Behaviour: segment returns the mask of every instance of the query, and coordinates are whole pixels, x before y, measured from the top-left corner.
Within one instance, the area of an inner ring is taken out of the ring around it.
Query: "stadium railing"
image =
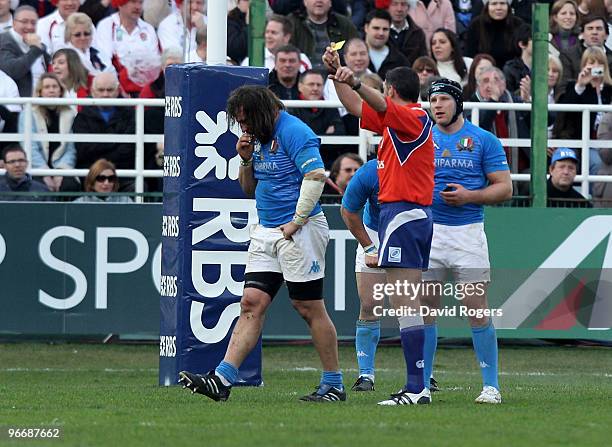
[[[0,141],[16,141],[21,142],[30,160],[33,141],[109,142],[108,141],[135,143],[135,169],[121,169],[117,171],[118,176],[126,178],[135,178],[135,194],[143,194],[145,178],[162,178],[163,169],[149,170],[144,169],[144,144],[163,142],[163,135],[144,134],[145,108],[165,106],[164,99],[144,99],[48,98],[0,98],[0,105],[18,104],[27,112],[24,124],[26,131],[22,134],[0,133]],[[135,133],[131,135],[119,134],[32,134],[32,105],[105,106],[135,107]],[[552,112],[577,112],[582,113],[581,140],[548,139],[548,147],[561,147],[580,148],[582,171],[575,179],[581,183],[581,191],[587,191],[591,182],[612,182],[612,175],[591,175],[589,171],[589,148],[612,147],[612,140],[591,140],[590,135],[590,112],[612,112],[612,105],[586,105],[550,104],[548,110]],[[368,149],[379,142],[381,137],[361,129],[359,136],[336,136],[320,135],[323,144],[346,145],[358,145],[361,158],[367,159]],[[479,124],[480,110],[531,111],[531,104],[503,103],[476,103],[466,102],[464,108],[472,111],[471,119],[474,124]],[[88,169],[29,169],[30,173],[35,176],[76,176],[83,177],[87,175]],[[342,104],[331,101],[313,101],[294,100],[283,101],[287,108],[339,108]],[[500,140],[505,147],[511,147],[516,155],[519,147],[531,147],[531,140],[527,138],[508,138]],[[530,181],[530,174],[522,174],[513,169],[512,177],[513,181],[524,182]],[[427,108],[429,103],[423,103],[423,107]],[[137,200],[141,201],[142,197],[138,195]],[[0,168],[0,175],[5,173]]]

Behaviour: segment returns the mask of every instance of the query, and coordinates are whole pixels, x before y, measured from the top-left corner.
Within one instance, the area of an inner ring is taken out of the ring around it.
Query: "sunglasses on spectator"
[[[425,72],[434,73],[434,69],[432,68],[427,67],[423,67],[419,69],[416,70],[419,72]]]
[[[115,183],[117,180],[117,176],[115,175],[106,176],[104,175],[98,175],[96,178],[96,182],[105,183],[103,182],[107,181],[111,183]]]
[[[73,34],[73,37],[75,37],[79,38],[83,36],[85,37],[89,37],[93,34],[90,32],[78,32]]]
[[[12,165],[15,164],[20,164],[27,163],[27,159],[23,159],[23,158],[21,159],[9,160],[4,163],[7,164]]]

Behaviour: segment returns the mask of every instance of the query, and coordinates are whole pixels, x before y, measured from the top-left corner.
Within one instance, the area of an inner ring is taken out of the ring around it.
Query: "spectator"
[[[605,17],[606,13],[606,8],[604,4],[603,0],[577,0],[578,10],[578,22],[583,23],[584,19],[589,16],[600,16]]]
[[[364,24],[367,13],[374,7],[371,0],[349,0],[350,6],[350,16],[351,20],[354,25],[358,30],[362,29]],[[335,2],[336,1],[332,0],[332,8],[336,10],[335,6]],[[341,12],[338,13],[342,14]]]
[[[440,76],[435,75],[431,76],[430,76],[426,79],[424,84],[420,84],[419,101],[428,101],[429,99],[429,91],[433,83],[441,79],[444,79]],[[427,112],[431,115],[431,111]]]
[[[531,28],[528,24],[523,24],[516,30],[515,37],[516,45],[520,52],[520,56],[510,60],[504,65],[503,70],[506,79],[507,89],[515,94],[519,94],[519,88],[522,79],[531,75],[532,57],[532,45]]]
[[[417,58],[413,64],[412,68],[417,74],[419,78],[421,95],[420,96],[420,100],[427,101],[427,96],[425,88],[427,84],[429,79],[433,76],[439,76],[439,74],[436,62],[431,58],[427,56],[422,56]]]
[[[96,41],[101,52],[111,56],[113,63],[119,75],[119,79],[122,89],[131,96],[137,96],[145,84],[152,81],[157,77],[159,66],[159,48],[157,36],[153,27],[141,18],[143,0],[112,0],[113,7],[119,8],[117,12],[99,22],[97,29],[97,36]]]
[[[482,53],[476,55],[473,60],[468,73],[468,80],[467,84],[464,89],[464,101],[471,101],[472,96],[476,93],[476,78],[484,69],[495,66],[495,61],[492,56]]]
[[[598,47],[591,47],[584,50],[581,63],[581,69],[576,82],[569,81],[559,102],[566,104],[610,104],[612,100],[612,80],[606,56],[603,50]],[[556,138],[582,139],[581,112],[559,112],[553,132]],[[589,173],[597,173],[601,165],[598,149],[590,148]],[[597,129],[603,116],[602,112],[590,113],[590,138],[595,139],[597,135]]]
[[[472,62],[472,58],[463,57],[462,52],[457,37],[455,33],[447,29],[439,28],[433,34],[430,43],[432,57],[435,62],[439,76],[453,80],[459,83],[463,86],[467,84],[468,76],[468,71]]]
[[[343,154],[342,154],[335,159],[330,170],[329,180],[332,181],[326,184],[326,189],[325,193],[336,194],[343,194],[348,184],[356,172],[364,163],[359,155],[348,152]]]
[[[291,113],[299,118],[311,128],[316,135],[344,135],[345,131],[343,123],[337,109],[331,108],[296,108],[291,110]],[[319,71],[308,70],[300,75],[298,85],[301,100],[322,100],[324,80],[323,76]],[[321,145],[321,156],[326,166],[330,166],[337,154],[338,148],[332,145]],[[339,147],[343,150],[343,145]]]
[[[94,29],[92,21],[86,14],[78,12],[70,15],[65,23],[65,33],[64,37],[67,48],[75,50],[88,73],[92,77],[104,71],[115,71],[109,55],[105,54],[98,49],[92,46]]]
[[[49,199],[48,197],[31,194],[18,195],[17,193],[45,193],[49,191],[44,184],[32,179],[31,175],[26,172],[28,167],[28,162],[26,154],[19,144],[14,143],[6,147],[3,152],[2,158],[6,172],[4,176],[0,177],[0,201],[45,201]]]
[[[0,0],[0,33],[10,30],[12,28],[13,20],[12,15],[10,10],[11,10],[10,0]]]
[[[41,74],[45,72],[50,59],[40,38],[35,32],[38,16],[34,8],[27,6],[19,6],[14,14],[13,28],[5,33],[0,33],[0,69],[12,78],[17,85],[21,97],[30,97],[34,86]]]
[[[548,78],[547,82],[548,86],[548,104],[556,104],[560,95],[560,85],[563,69],[562,65],[558,57],[552,54],[549,54],[548,63]],[[520,85],[520,96],[524,102],[532,102],[532,94],[531,81],[529,75],[521,80]],[[553,138],[553,128],[557,112],[548,111],[548,137],[549,139]],[[548,147],[547,152],[549,157],[552,156],[553,149]]]
[[[571,149],[567,148],[559,148],[553,153],[549,170],[550,177],[547,182],[547,187],[548,207],[585,208],[591,208],[593,204],[572,187],[577,173],[578,159],[575,152]]]
[[[452,3],[448,0],[417,0],[414,5],[410,7],[409,14],[413,20],[425,33],[426,42],[430,42],[433,35],[434,31],[440,28],[447,29],[455,33],[456,29],[455,17]]]
[[[608,37],[604,45],[608,48],[612,48],[612,0],[604,0],[604,4],[606,9],[606,14],[605,16],[607,20],[608,30]]]
[[[89,80],[87,71],[78,55],[76,51],[68,48],[59,50],[53,55],[52,62],[53,71],[59,78],[66,90],[64,96],[70,98],[84,98],[89,96]]]
[[[37,13],[40,17],[44,17],[52,13],[56,10],[56,4],[54,4],[54,0],[18,0],[18,6],[29,6],[33,8]],[[11,0],[11,5],[13,5],[13,0]]]
[[[322,56],[330,42],[337,42],[350,39],[358,36],[357,30],[348,18],[331,10],[331,0],[303,0],[305,9],[298,12],[293,12],[289,17],[293,25],[294,33],[291,38],[291,42],[307,55],[315,68],[323,68]]]
[[[18,115],[21,110],[21,106],[16,104],[7,104],[3,105],[0,105],[0,133],[16,133],[17,129]],[[0,70],[0,97],[5,99],[12,98],[18,98],[20,97],[17,85],[7,74]],[[0,141],[0,153],[7,144],[7,142]]]
[[[100,21],[110,15],[115,11],[111,5],[111,0],[86,0],[80,5],[79,12],[83,13],[90,17],[92,22],[94,26],[97,26]],[[165,1],[164,3],[167,8],[167,4]]]
[[[162,51],[168,48],[180,48],[183,52],[186,48],[190,52],[196,48],[196,35],[198,30],[206,28],[207,22],[207,18],[204,14],[204,0],[177,0],[176,3],[178,9],[162,20],[158,27],[157,32]],[[188,15],[190,22],[189,30],[188,34],[184,24],[183,15]],[[186,10],[189,6],[189,11]]]
[[[303,5],[303,0],[267,0],[273,12],[280,15],[287,15],[291,13],[299,10]],[[332,0],[332,7],[335,12],[342,15],[347,15],[347,0]],[[353,3],[358,3],[359,1]]]
[[[359,38],[354,38],[346,42],[343,48],[343,54],[346,66],[351,69],[356,77],[360,78],[364,75],[371,72],[368,68],[370,64],[370,60],[367,43]]]
[[[353,38],[346,42],[342,50],[346,66],[349,67],[357,78],[363,81],[363,77],[368,74],[372,74],[368,68],[370,64],[370,60],[366,43],[362,40],[358,38]],[[359,135],[359,118],[347,113],[345,109],[342,107],[337,109],[344,123],[345,131],[347,135]],[[324,88],[323,97],[327,100],[339,102],[339,100],[332,80],[328,79],[325,84]]]
[[[270,71],[274,69],[275,61],[275,55],[278,49],[288,44],[292,35],[292,24],[287,17],[278,15],[272,15],[268,20],[265,29],[264,40],[265,38],[264,57],[264,66]],[[312,64],[308,57],[303,53],[300,54],[301,64],[300,73],[312,68]],[[245,66],[249,66],[249,58],[247,57],[243,60],[241,65]]]
[[[86,195],[78,198],[73,201],[83,203],[87,202],[100,203],[132,203],[132,199],[124,195],[114,195],[119,189],[119,183],[114,164],[105,159],[100,159],[93,163],[89,170],[88,174],[85,180],[85,191],[96,195]]]
[[[66,46],[65,39],[65,22],[69,16],[77,11],[80,5],[79,0],[51,0],[58,8],[52,13],[40,18],[37,24],[36,31],[42,42],[46,47],[48,54],[52,55],[58,50]]]
[[[451,0],[455,12],[456,28],[456,34],[459,38],[462,48],[465,52],[465,45],[467,30],[471,22],[475,17],[479,16],[483,8],[483,4],[482,0]]]
[[[392,21],[390,32],[390,44],[399,50],[408,60],[409,65],[413,64],[416,59],[427,54],[427,44],[424,31],[418,26],[408,14],[409,8],[408,0],[391,0],[389,4],[388,8]]]
[[[385,10],[376,9],[371,11],[367,15],[364,28],[365,32],[365,41],[368,48],[370,63],[369,67],[370,71],[376,73],[384,80],[388,70],[401,66],[406,66],[410,63],[405,56],[398,50],[394,47],[388,45],[391,22],[391,15]]]
[[[186,62],[206,62],[207,54],[207,31],[206,27],[205,27],[198,30],[195,37],[196,43],[196,48],[192,49],[189,54]]]
[[[248,54],[248,34],[249,12],[249,0],[237,0],[237,6],[228,13],[227,22],[227,55],[239,65]]]
[[[601,199],[595,202],[596,207],[612,207],[612,183],[597,182],[592,184],[592,190],[593,198]],[[604,114],[598,129],[597,139],[601,140],[612,140],[612,112],[608,112]],[[602,161],[602,165],[597,174],[600,175],[612,175],[612,148],[600,148],[599,151],[600,158]]]
[[[582,41],[578,43],[569,49],[561,52],[560,57],[563,67],[562,89],[568,84],[568,82],[576,80],[581,70],[581,62],[584,51],[590,47],[599,47],[605,50],[608,66],[612,65],[612,51],[604,46],[607,36],[607,23],[603,17],[599,16],[590,16],[585,18],[581,25],[582,35]]]
[[[486,110],[480,110],[479,126],[500,138],[530,138],[530,113],[516,111]],[[471,101],[478,102],[510,103],[523,102],[520,98],[510,93],[507,89],[503,72],[497,67],[484,68],[477,78],[477,92],[472,96]],[[513,172],[522,172],[529,168],[530,152],[524,148],[520,148],[517,160],[513,155],[510,147],[504,147],[508,161],[513,168]]]
[[[120,134],[133,135],[135,130],[134,111],[131,107],[99,106],[85,106],[77,115],[74,121],[73,130],[74,134]],[[101,158],[105,158],[112,162],[120,169],[133,169],[135,162],[135,147],[133,143],[111,142],[76,142],[77,159],[76,168],[88,168],[96,161]],[[92,93],[94,98],[117,98],[119,94],[119,85],[117,77],[114,73],[105,72],[98,75],[94,78],[92,85]]]
[[[514,47],[514,32],[524,22],[519,18],[514,16],[511,11],[510,5],[513,0],[489,0],[484,2],[484,6],[480,15],[473,20],[468,29],[465,54],[470,57],[474,57],[478,53],[488,53],[493,57],[498,67],[503,67],[506,62],[516,56],[517,53]]]
[[[577,21],[578,7],[574,0],[556,0],[553,5],[550,12],[550,31],[552,35],[551,42],[554,48],[558,51],[568,50],[578,43],[578,36],[580,32]]]
[[[159,76],[156,80],[144,87],[140,94],[139,98],[156,98],[161,99],[165,98],[165,69],[170,65],[183,63],[183,51],[178,47],[164,49],[161,58],[162,65]],[[161,129],[160,133],[163,133],[163,129]],[[157,109],[162,110],[161,108],[155,108]]]
[[[276,94],[281,100],[295,100],[299,99],[298,80],[300,65],[300,53],[299,49],[292,45],[287,45],[280,48],[276,54],[275,65],[275,69],[270,72],[269,77],[269,83],[268,88]]]
[[[41,141],[32,141],[32,168],[37,169],[71,169],[75,167],[76,159],[76,150],[73,142]],[[75,116],[73,108],[66,106],[32,105],[32,126],[31,130],[33,134],[70,134]],[[45,73],[40,78],[35,89],[34,96],[45,98],[60,98],[64,96],[66,90],[55,73]],[[60,176],[46,176],[42,179],[49,190],[54,192],[59,191],[79,191],[81,186],[73,179]],[[19,117],[19,130],[22,134],[26,132],[25,124],[27,111],[23,110]]]
[[[366,73],[362,75],[361,80],[363,84],[377,90],[382,93],[384,92],[384,81],[377,74],[373,73]]]

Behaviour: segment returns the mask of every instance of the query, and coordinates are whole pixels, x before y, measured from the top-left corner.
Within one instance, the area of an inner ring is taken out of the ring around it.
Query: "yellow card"
[[[344,45],[346,41],[344,40],[334,43],[331,44],[331,47],[333,51],[339,51]]]

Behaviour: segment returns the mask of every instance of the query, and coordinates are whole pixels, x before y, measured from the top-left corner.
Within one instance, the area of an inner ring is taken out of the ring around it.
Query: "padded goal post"
[[[159,385],[176,385],[181,369],[203,374],[214,369],[224,356],[235,321],[239,314],[250,227],[257,219],[254,199],[245,199],[238,182],[239,157],[234,149],[240,130],[229,127],[225,109],[228,96],[237,87],[248,84],[267,85],[268,69],[261,68],[185,64],[168,66],[166,73],[163,222],[162,227],[162,261]],[[240,368],[239,384],[261,385],[261,339]]]

